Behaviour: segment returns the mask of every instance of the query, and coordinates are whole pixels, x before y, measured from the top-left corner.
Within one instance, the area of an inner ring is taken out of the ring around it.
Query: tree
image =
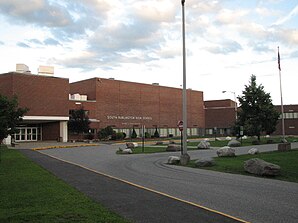
[[[0,95],[0,143],[2,143],[3,139],[7,137],[9,135],[11,135],[17,132],[16,126],[21,120],[22,122],[22,118],[24,115],[28,110],[27,108],[19,108],[18,106],[18,102],[17,97],[13,97],[12,99],[7,98],[6,96]]]
[[[78,133],[87,133],[89,129],[89,127],[90,121],[86,112],[82,107],[81,109],[77,110],[71,110],[70,114],[70,118],[68,123],[68,127],[71,132]]]
[[[137,138],[137,134],[133,126],[133,132],[132,130],[131,138]]]
[[[98,137],[100,140],[103,139],[108,139],[109,137],[113,138],[111,137],[116,134],[116,133],[111,126],[107,126],[106,128],[101,129],[98,133]]]
[[[259,141],[261,133],[265,132],[266,134],[270,134],[275,131],[279,115],[278,111],[277,111],[272,103],[270,94],[265,92],[263,85],[257,85],[256,80],[256,76],[251,74],[249,85],[245,85],[245,90],[241,93],[244,95],[238,98],[240,106],[237,122],[236,124],[238,127],[243,126],[246,134],[250,136],[257,136]]]
[[[154,133],[154,138],[159,138],[160,136],[159,132],[158,131],[157,126]]]

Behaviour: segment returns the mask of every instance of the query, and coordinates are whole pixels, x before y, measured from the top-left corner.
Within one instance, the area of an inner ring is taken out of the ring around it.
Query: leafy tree
[[[89,129],[89,127],[90,121],[86,112],[82,107],[81,109],[77,110],[72,110],[70,114],[70,119],[68,123],[68,127],[71,132],[78,133],[87,133]]]
[[[238,113],[238,117],[236,125],[238,126],[244,126],[244,130],[247,135],[252,136],[257,136],[260,141],[260,136],[262,132],[269,134],[273,133],[276,129],[277,122],[278,120],[279,114],[272,103],[270,94],[265,92],[263,85],[257,85],[256,80],[256,76],[252,75],[250,80],[249,85],[245,85],[245,90],[241,93],[244,95],[238,98],[240,104],[240,108]]]
[[[6,96],[0,95],[0,143],[2,143],[3,139],[7,137],[9,135],[13,134],[17,132],[16,126],[21,120],[22,122],[22,118],[24,115],[28,110],[27,108],[18,108],[18,101],[16,97],[11,98],[13,99],[8,99]]]

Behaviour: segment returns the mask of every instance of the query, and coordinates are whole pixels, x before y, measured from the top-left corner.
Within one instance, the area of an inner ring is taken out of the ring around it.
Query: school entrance
[[[41,140],[41,128],[39,127],[18,127],[18,133],[16,133],[14,134],[14,138],[16,142],[27,142]]]

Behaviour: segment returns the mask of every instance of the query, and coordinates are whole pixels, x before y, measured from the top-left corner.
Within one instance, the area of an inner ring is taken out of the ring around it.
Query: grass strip
[[[19,151],[7,149],[2,146],[1,151],[0,174],[0,222],[89,222],[129,222],[118,215],[109,211],[99,204],[93,201],[86,196],[56,177],[23,156]]]
[[[214,158],[216,165],[211,167],[202,167],[202,169],[231,173],[236,174],[253,175],[245,172],[243,165],[244,165],[244,161],[248,160],[252,158],[259,158],[271,163],[278,164],[281,168],[281,175],[274,177],[267,177],[269,178],[298,183],[298,150],[297,149],[284,152],[277,151],[261,153],[254,155],[242,155],[235,157],[216,157]],[[187,166],[195,168],[195,160],[193,160]]]

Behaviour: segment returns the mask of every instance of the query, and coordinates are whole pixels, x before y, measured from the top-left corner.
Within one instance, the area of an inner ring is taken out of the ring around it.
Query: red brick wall
[[[60,136],[60,126],[59,122],[55,122],[51,123],[46,123],[42,124],[42,140],[57,140]]]
[[[53,77],[47,77],[38,75],[34,75],[15,73],[10,73],[12,84],[13,94],[18,95],[19,105],[21,107],[26,107],[30,110],[25,114],[28,116],[68,116],[69,111],[68,106],[68,98],[69,86],[68,79],[57,78]]]
[[[285,128],[285,135],[298,135],[298,118],[287,118],[287,116],[284,120]],[[294,113],[298,113],[298,105],[285,105],[283,106],[284,110],[284,113],[290,113],[288,114]],[[272,134],[277,135],[282,135],[282,125],[281,120],[280,118],[276,127],[276,131]],[[281,114],[281,106],[276,106],[277,112],[278,110]]]
[[[135,125],[140,125],[145,124],[147,128],[152,128],[157,125],[159,127],[177,127],[177,122],[182,119],[182,93],[181,89],[152,85],[135,83],[105,79],[101,79],[101,83],[97,87],[97,98],[96,96],[98,116],[101,121],[100,126],[104,127],[108,125],[114,125],[119,128],[129,128]],[[188,123],[189,127],[194,127],[194,126],[203,128],[205,121],[204,117],[203,96],[202,92],[188,90],[188,107],[189,119]]]
[[[0,74],[0,94],[3,95],[4,95],[10,98],[13,96],[12,78],[12,74],[11,76],[8,72],[7,74]]]
[[[94,78],[86,80],[70,83],[70,94],[74,94],[78,93],[80,94],[87,95],[88,100],[96,100],[96,85],[99,80],[98,78]]]
[[[228,107],[226,108],[206,108],[205,111],[206,124],[206,128],[215,128],[213,127],[222,128],[228,128],[232,126],[235,122],[235,109],[232,107]]]
[[[219,100],[205,101],[204,104],[206,108],[215,107],[235,107],[235,102],[229,99],[224,99],[226,100]]]

